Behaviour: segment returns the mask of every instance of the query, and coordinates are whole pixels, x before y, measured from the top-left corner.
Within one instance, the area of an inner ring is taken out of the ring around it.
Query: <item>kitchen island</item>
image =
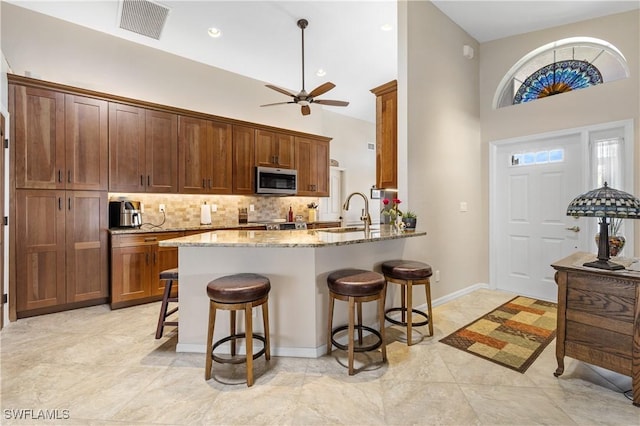
[[[205,353],[209,302],[205,287],[210,281],[221,276],[243,272],[257,273],[267,276],[271,282],[269,309],[271,348],[273,355],[315,358],[325,354],[328,302],[327,275],[333,270],[350,267],[380,271],[380,264],[387,260],[403,258],[405,239],[426,236],[421,230],[403,232],[384,225],[367,233],[359,228],[336,228],[321,230],[295,230],[279,231],[237,230],[217,231],[162,241],[160,247],[179,247],[179,326],[177,352]],[[228,315],[218,314],[214,340],[227,335],[229,330]],[[376,304],[364,304],[363,309],[364,322],[374,323]],[[338,304],[335,311],[334,324],[346,323],[347,308]],[[258,328],[262,320],[256,319],[253,326]],[[238,324],[243,322],[239,312]],[[261,315],[255,309],[253,315]]]

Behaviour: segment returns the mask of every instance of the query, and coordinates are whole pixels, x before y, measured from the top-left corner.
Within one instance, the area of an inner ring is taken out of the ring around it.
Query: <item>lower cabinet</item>
[[[120,234],[111,235],[111,308],[115,309],[160,300],[164,290],[164,282],[159,280],[159,273],[163,270],[178,267],[178,248],[159,247],[158,242],[164,240],[184,236],[184,232],[154,232],[150,233]]]
[[[16,292],[16,313],[19,318],[66,310],[83,306],[105,303],[108,296],[107,199],[107,192],[97,191],[28,190],[16,190],[16,266],[15,270]]]

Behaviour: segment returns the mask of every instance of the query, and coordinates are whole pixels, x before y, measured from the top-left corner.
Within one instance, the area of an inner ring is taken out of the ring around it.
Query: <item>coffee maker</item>
[[[142,223],[142,219],[140,207],[141,203],[139,201],[121,200],[109,202],[109,228],[131,228],[140,227]]]

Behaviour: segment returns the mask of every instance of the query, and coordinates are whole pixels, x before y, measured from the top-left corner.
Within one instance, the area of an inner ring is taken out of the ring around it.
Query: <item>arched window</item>
[[[629,70],[626,60],[620,51],[610,43],[598,39],[585,37],[576,37],[561,40],[539,47],[523,57],[509,70],[500,83],[494,97],[493,108],[498,108],[531,101],[545,97],[629,77]]]

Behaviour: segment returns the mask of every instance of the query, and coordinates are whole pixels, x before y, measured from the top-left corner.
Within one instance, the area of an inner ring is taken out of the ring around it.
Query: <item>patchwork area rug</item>
[[[441,340],[441,342],[519,372],[524,373],[544,349],[556,336],[557,314],[557,304],[520,296],[513,299]]]

